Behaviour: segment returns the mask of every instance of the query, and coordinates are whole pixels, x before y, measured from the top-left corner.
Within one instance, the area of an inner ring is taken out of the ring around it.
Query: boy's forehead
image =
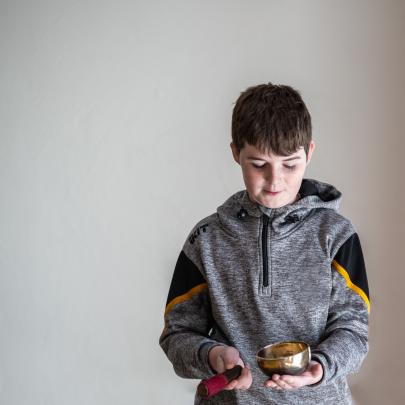
[[[302,155],[302,151],[305,155],[304,147],[303,146],[299,147],[296,151],[288,155],[282,155],[282,156],[274,154],[271,150],[267,150],[259,149],[257,146],[246,143],[245,144],[241,151],[244,151],[244,154],[248,157],[265,157],[263,158],[278,157],[286,158],[290,157]]]

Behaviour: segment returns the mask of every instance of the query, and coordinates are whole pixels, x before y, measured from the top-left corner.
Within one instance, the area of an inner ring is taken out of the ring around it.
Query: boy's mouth
[[[273,196],[278,194],[282,191],[271,192],[273,191],[264,190],[266,193]]]

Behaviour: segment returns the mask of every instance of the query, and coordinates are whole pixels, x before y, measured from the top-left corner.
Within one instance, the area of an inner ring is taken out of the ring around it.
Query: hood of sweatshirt
[[[342,196],[341,192],[337,190],[334,186],[312,179],[303,179],[299,192],[300,198],[293,203],[277,208],[268,208],[250,200],[247,190],[239,191],[227,199],[222,205],[217,208],[217,213],[219,221],[222,226],[227,233],[233,234],[241,232],[247,226],[253,228],[257,228],[261,222],[260,218],[267,214],[269,221],[274,237],[284,236],[292,231],[301,224],[302,221],[310,216],[317,210],[332,210],[338,212]]]

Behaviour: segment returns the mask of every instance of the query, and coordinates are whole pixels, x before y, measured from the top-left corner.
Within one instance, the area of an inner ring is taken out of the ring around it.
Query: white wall
[[[178,379],[157,344],[163,323],[162,315],[175,261],[186,236],[196,221],[214,211],[230,194],[242,188],[242,178],[229,152],[232,103],[247,86],[270,81],[298,87],[312,114],[317,149],[307,175],[335,184],[344,194],[342,210],[357,225],[365,254],[372,297],[371,348],[360,374],[350,381],[357,404],[400,404],[402,397],[405,326],[398,321],[403,318],[402,292],[405,281],[401,252],[404,242],[404,205],[403,150],[405,70],[404,33],[405,3],[400,1],[217,1],[53,1],[3,0],[0,4],[0,324],[0,403],[8,405],[68,405],[191,404],[196,382]]]

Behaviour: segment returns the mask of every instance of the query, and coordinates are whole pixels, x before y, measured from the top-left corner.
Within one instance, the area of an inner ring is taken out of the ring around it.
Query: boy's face
[[[234,159],[241,166],[245,185],[251,200],[269,208],[278,208],[294,202],[295,201],[302,182],[306,167],[310,161],[315,146],[312,140],[307,157],[303,147],[294,153],[288,156],[280,156],[272,154],[263,154],[254,146],[246,144],[239,153],[232,142],[231,147]]]

